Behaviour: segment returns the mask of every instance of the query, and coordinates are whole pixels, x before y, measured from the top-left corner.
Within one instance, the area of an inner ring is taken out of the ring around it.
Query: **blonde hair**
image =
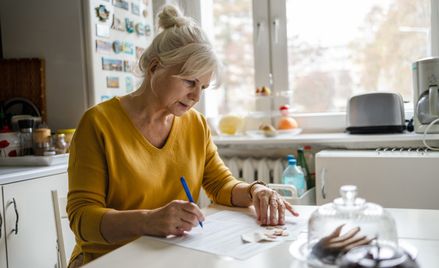
[[[184,16],[180,10],[176,7],[171,5],[166,5],[158,15],[157,25],[159,30],[162,30],[153,40],[151,44],[142,55],[139,60],[138,67],[141,76],[144,80],[148,78],[148,67],[152,59],[156,57],[159,58],[162,69],[156,71],[151,81],[151,86],[156,78],[164,75],[170,68],[181,65],[182,67],[179,73],[172,76],[184,79],[193,79],[208,73],[212,73],[212,80],[215,81],[213,88],[218,88],[222,81],[222,65],[215,53],[211,44],[203,30],[197,24],[192,18]]]

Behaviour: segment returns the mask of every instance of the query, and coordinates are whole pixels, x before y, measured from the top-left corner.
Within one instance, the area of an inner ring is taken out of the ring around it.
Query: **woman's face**
[[[208,73],[200,77],[189,78],[185,79],[177,78],[171,76],[179,73],[180,67],[172,68],[163,76],[156,79],[153,85],[153,90],[157,96],[161,107],[163,107],[170,113],[176,116],[181,116],[192,107],[200,100],[203,90],[209,86],[212,77],[212,73]]]

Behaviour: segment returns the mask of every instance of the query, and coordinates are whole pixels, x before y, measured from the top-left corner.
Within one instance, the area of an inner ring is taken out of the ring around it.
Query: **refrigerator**
[[[129,65],[137,60],[136,54],[149,45],[154,35],[153,0],[91,0],[69,1],[47,0],[18,0],[16,1],[0,1],[1,50],[4,58],[43,58],[45,62],[46,106],[47,122],[51,130],[76,128],[84,112],[89,108],[103,101],[116,95],[120,96],[136,89],[137,79],[128,71]]]
[[[133,68],[143,52],[149,45],[154,35],[152,0],[83,0],[84,15],[84,28],[86,56],[86,61],[88,73],[87,81],[88,85],[90,106],[94,105],[106,100],[132,92],[136,89],[141,80],[133,74]]]

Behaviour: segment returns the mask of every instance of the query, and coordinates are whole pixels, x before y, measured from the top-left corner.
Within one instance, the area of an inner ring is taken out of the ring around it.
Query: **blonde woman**
[[[235,179],[219,157],[205,120],[201,114],[191,108],[199,101],[204,89],[217,86],[221,81],[221,66],[203,30],[190,18],[183,16],[175,6],[166,6],[158,16],[158,25],[162,32],[158,34],[139,60],[139,69],[143,77],[143,83],[134,93],[109,100],[91,108],[83,116],[72,141],[68,172],[69,176],[68,212],[71,227],[76,236],[76,243],[69,267],[79,267],[143,235],[165,236],[170,235],[180,235],[196,226],[205,219],[203,214],[195,204],[188,202],[179,178],[184,176],[196,203],[202,186],[213,201],[224,205],[246,207],[254,205],[260,224],[285,224],[285,208],[297,216],[293,208],[277,193],[258,183],[249,185]],[[210,85],[213,79],[217,85]]]

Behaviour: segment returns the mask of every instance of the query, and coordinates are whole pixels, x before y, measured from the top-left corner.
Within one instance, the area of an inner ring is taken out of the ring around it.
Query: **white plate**
[[[279,130],[275,130],[277,131],[277,135],[274,137],[285,137],[294,136],[299,134],[303,131],[302,130],[301,128],[295,128],[297,129]],[[261,137],[266,137],[263,130],[249,130],[245,131],[246,134],[252,137],[260,138]]]
[[[1,157],[0,160],[0,166],[48,166],[60,164],[64,164],[68,163],[69,155],[70,154],[59,154],[61,155],[47,156],[28,156],[6,157]]]
[[[291,244],[289,248],[290,254],[295,258],[299,260],[315,267],[332,268],[338,267],[336,265],[332,265],[326,264],[317,259],[314,255],[310,254],[311,250],[308,247],[307,238],[301,237],[299,239]],[[399,241],[399,246],[404,249],[407,254],[415,261],[418,256],[418,250],[415,246],[408,242],[404,241]]]

